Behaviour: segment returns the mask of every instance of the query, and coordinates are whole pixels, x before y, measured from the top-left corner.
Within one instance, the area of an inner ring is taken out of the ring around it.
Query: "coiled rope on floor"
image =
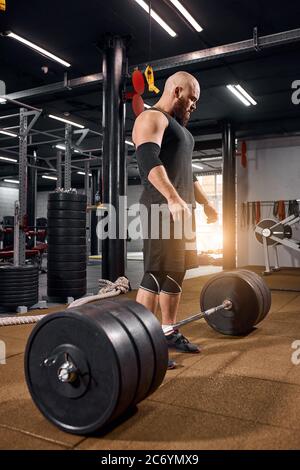
[[[100,289],[98,294],[77,299],[70,304],[69,304],[67,308],[72,308],[76,307],[92,302],[106,298],[112,297],[129,292],[130,288],[129,280],[125,277],[120,277],[114,282],[103,279],[99,279],[99,285]],[[0,327],[20,325],[29,324],[33,324],[38,322],[45,317],[52,314],[50,313],[46,314],[40,315],[27,315],[6,317],[0,318]]]

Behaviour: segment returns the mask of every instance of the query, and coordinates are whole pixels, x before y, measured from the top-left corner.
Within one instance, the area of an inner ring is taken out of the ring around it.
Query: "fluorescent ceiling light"
[[[66,67],[70,67],[72,65],[71,64],[67,62],[53,54],[35,44],[20,36],[12,32],[9,32],[5,33],[5,36],[10,37],[33,49],[45,56],[46,56],[55,61],[58,62]]]
[[[186,19],[193,27],[197,32],[201,32],[203,29],[197,22],[190,14],[182,4],[177,0],[170,0],[170,1],[178,10]]]
[[[48,116],[53,119],[57,120],[61,122],[63,122],[79,128],[82,129],[84,129],[85,126],[82,125],[77,123],[64,118],[59,117],[51,114],[48,115]]]
[[[12,162],[17,162],[17,160],[15,159],[10,158],[6,157],[0,156],[0,160],[2,160]]]
[[[149,109],[153,106],[151,106],[146,103],[144,103],[144,107],[147,109]]]
[[[9,131],[5,130],[1,129],[3,130],[0,130],[0,134],[6,135],[12,137],[18,137],[18,135]]]
[[[3,98],[0,98],[0,104],[6,104],[7,100]]]
[[[131,146],[135,146],[134,145],[131,141],[125,140],[125,143]]]
[[[8,179],[4,179],[4,182],[16,184],[19,184],[19,181],[18,180]]]
[[[176,37],[177,35],[177,33],[169,27],[161,17],[152,9],[151,10],[151,16],[164,30],[168,32],[168,34],[172,37]],[[143,0],[134,0],[146,11],[149,15],[149,5]]]
[[[82,175],[84,175],[85,177],[86,173],[84,172],[78,171],[77,174]],[[93,175],[89,173],[89,176],[91,176]]]
[[[198,169],[202,170],[205,169],[201,166],[196,164],[192,164],[192,167]]]
[[[239,85],[227,85],[227,87],[244,105],[248,107],[252,105],[250,104],[257,104],[249,94]],[[249,97],[248,99],[246,96],[247,94]],[[243,92],[240,91],[243,90]],[[251,97],[251,101],[250,99]]]
[[[257,103],[249,94],[244,88],[239,85],[236,85],[236,89],[253,105],[257,105]]]
[[[65,151],[66,149],[65,145],[59,144],[58,143],[55,147],[58,149]],[[81,152],[75,149],[74,152],[75,153],[81,153]]]
[[[58,178],[54,176],[42,175],[42,178],[45,179],[53,180],[57,181]]]

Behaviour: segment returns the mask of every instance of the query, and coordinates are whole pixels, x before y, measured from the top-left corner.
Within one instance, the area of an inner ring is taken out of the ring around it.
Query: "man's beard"
[[[174,114],[176,119],[182,126],[186,127],[186,126],[188,123],[190,115],[186,110],[186,106],[183,98],[179,98],[177,102],[174,107]]]

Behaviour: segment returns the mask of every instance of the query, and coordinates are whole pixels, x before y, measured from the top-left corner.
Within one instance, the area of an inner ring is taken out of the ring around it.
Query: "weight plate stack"
[[[87,257],[86,234],[86,212],[87,200],[85,195],[74,193],[58,192],[60,193],[50,193],[48,201],[48,272],[47,276],[48,282],[48,297],[58,299],[64,300],[68,297],[80,298],[86,294],[86,277]]]
[[[39,278],[38,266],[21,266],[5,265],[0,267],[0,306],[8,309],[9,310],[16,310],[17,307],[22,306],[31,307],[38,302]]]

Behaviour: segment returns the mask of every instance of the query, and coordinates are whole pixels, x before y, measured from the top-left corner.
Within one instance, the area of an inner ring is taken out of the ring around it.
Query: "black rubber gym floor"
[[[193,323],[182,328],[182,332],[192,340],[202,345],[203,349],[199,355],[171,353],[179,365],[176,369],[168,372],[163,384],[154,394],[139,405],[137,411],[105,434],[87,438],[64,433],[45,420],[33,404],[28,394],[23,375],[23,351],[32,325],[0,328],[0,340],[6,343],[7,363],[0,365],[0,449],[9,449],[150,449],[300,449],[300,366],[292,364],[293,342],[300,339],[300,292],[272,291],[272,309],[265,320],[246,338],[234,338],[220,335],[215,332],[203,321]],[[199,277],[184,281],[180,319],[198,310],[199,290],[208,277]],[[266,278],[267,283],[276,288],[299,288],[300,269],[282,271]],[[137,292],[133,291],[126,297],[133,298]],[[259,273],[262,268],[252,269]]]

